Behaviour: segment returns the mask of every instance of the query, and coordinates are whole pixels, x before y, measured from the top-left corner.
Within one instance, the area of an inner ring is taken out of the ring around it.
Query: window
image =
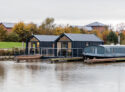
[[[68,42],[62,42],[61,47],[64,48],[68,48]]]
[[[89,46],[89,44],[90,43],[86,42],[86,46]]]

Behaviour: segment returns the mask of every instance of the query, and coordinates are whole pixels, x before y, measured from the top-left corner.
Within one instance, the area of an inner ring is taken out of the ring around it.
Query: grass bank
[[[0,42],[0,48],[15,48],[22,47],[22,42]],[[24,45],[25,47],[25,42]]]

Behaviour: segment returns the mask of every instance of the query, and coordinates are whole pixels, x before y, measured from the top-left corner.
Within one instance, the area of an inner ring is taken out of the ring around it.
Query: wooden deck
[[[21,56],[16,56],[15,59],[18,63],[20,60],[34,60],[41,59],[42,55],[23,55]]]
[[[93,59],[85,60],[84,62],[89,64],[98,63],[113,62],[118,62],[125,61],[125,57],[121,57],[123,58],[112,58],[100,59]]]

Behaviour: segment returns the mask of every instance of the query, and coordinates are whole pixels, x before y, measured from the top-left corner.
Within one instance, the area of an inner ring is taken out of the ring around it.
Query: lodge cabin
[[[70,56],[74,57],[78,56],[76,57],[82,56],[83,49],[88,46],[96,46],[104,44],[102,43],[104,42],[95,35],[93,34],[77,34],[67,33],[63,33],[63,34],[59,36],[49,35],[35,35],[31,36],[28,40],[27,38],[26,47],[27,49],[26,50],[27,54],[32,52],[32,48],[36,48],[37,51],[34,52],[36,52],[43,55],[43,53],[49,56]]]
[[[33,53],[38,54],[42,54],[41,49],[44,49],[55,48],[55,40],[56,40],[58,36],[52,35],[33,35],[27,39],[26,44],[26,54],[35,54]]]

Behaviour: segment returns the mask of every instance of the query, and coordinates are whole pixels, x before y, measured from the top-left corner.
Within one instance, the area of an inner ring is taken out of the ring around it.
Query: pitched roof
[[[3,24],[6,28],[10,28],[14,27],[15,23],[10,23],[2,22],[4,23],[0,23]]]
[[[76,34],[68,33],[64,33],[64,35],[65,35],[73,41],[92,41],[97,42],[95,41],[100,42],[104,42],[102,40],[95,35],[93,34]]]
[[[52,42],[56,40],[58,37],[59,36],[51,35],[32,35],[35,37],[40,41],[52,41]]]
[[[86,26],[84,26],[83,29],[85,30],[92,31],[93,30],[92,27]]]
[[[94,22],[92,23],[91,23],[85,26],[88,26],[86,27],[98,26],[107,26],[105,24],[98,22]]]

